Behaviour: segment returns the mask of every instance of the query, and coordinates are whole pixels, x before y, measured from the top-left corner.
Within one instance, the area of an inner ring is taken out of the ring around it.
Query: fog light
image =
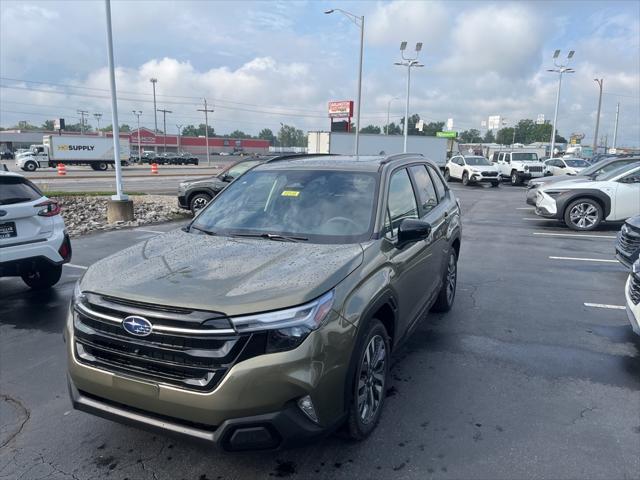
[[[297,403],[299,407],[306,416],[315,423],[318,423],[318,418],[313,404],[311,399],[308,395],[299,399]]]

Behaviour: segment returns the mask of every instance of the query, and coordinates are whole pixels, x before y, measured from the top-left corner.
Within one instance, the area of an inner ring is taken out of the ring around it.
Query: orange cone
[[[66,168],[64,164],[62,163],[58,163],[57,168],[57,174],[58,176],[62,176],[66,175]]]
[[[151,174],[158,174],[158,167],[157,163],[152,163],[151,166]]]

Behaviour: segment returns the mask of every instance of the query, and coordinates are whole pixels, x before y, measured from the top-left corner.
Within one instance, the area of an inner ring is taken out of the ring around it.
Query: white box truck
[[[54,168],[60,163],[67,165],[87,165],[96,170],[105,170],[114,163],[113,144],[113,138],[109,137],[58,135],[46,135],[43,139],[43,145],[32,145],[28,151],[17,155],[15,159],[16,166],[26,171],[33,171],[39,168],[50,167]],[[130,156],[130,147],[129,140],[120,138],[120,159],[123,164],[128,163]]]

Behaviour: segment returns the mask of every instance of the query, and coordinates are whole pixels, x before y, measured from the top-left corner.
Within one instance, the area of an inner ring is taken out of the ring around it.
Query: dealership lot
[[[175,223],[85,236],[73,241],[74,255],[60,283],[48,293],[29,292],[19,279],[0,279],[0,379],[2,383],[0,478],[104,478],[128,479],[333,478],[506,478],[536,477],[571,478],[635,478],[640,470],[638,451],[640,444],[640,341],[632,332],[623,309],[626,270],[614,260],[614,239],[619,225],[605,226],[587,235],[575,233],[553,221],[537,217],[524,201],[524,188],[505,186],[495,189],[451,184],[463,207],[463,239],[457,300],[450,314],[428,316],[406,345],[397,352],[387,404],[379,427],[366,442],[354,444],[332,436],[313,446],[283,452],[225,455],[198,444],[140,431],[70,410],[65,381],[66,367],[61,332],[72,287],[87,266],[111,253],[182,225]]]

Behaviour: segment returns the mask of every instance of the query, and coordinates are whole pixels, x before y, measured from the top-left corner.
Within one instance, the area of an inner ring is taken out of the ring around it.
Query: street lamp
[[[599,120],[600,121],[601,106],[603,87],[603,78],[599,79],[594,79],[595,82],[598,83],[599,89],[599,97],[597,113],[595,130],[593,146],[593,152],[594,156],[597,152],[598,144]]]
[[[178,131],[177,144],[177,153],[179,154],[181,150],[180,141],[181,132],[183,125],[179,124],[176,125]]]
[[[415,57],[411,58],[405,57],[405,52],[407,45],[407,41],[402,41],[400,47],[401,54],[403,61],[401,62],[395,62],[394,65],[403,66],[407,66],[407,81],[406,98],[404,128],[404,141],[403,152],[407,153],[408,129],[409,100],[410,96],[410,89],[411,67],[424,67],[424,65],[419,63],[417,59],[422,48],[422,42],[418,42],[415,47]]]
[[[388,130],[389,128],[390,116],[390,106],[393,100],[396,100],[400,98],[401,97],[395,96],[397,97],[393,97],[388,101],[387,116],[387,121],[385,131],[385,135],[387,135],[389,134]]]
[[[575,51],[571,50],[567,55],[566,64],[558,64],[557,59],[560,54],[560,49],[554,51],[553,61],[555,69],[548,69],[547,72],[558,73],[559,79],[557,95],[552,129],[551,138],[550,158],[554,158],[555,140],[556,134],[557,118],[561,88],[562,76],[565,73],[575,73],[574,69],[568,67],[569,61],[573,58]]]
[[[134,110],[132,112],[137,118],[137,127],[138,147],[138,163],[141,163],[141,148],[140,127],[140,117],[142,113],[142,111],[138,111]]]
[[[352,21],[355,25],[360,27],[360,39],[359,62],[358,88],[357,99],[356,126],[355,141],[354,154],[359,155],[359,142],[360,128],[361,106],[362,81],[363,59],[364,31],[364,16],[357,16],[339,8],[331,9],[324,12],[326,14],[331,14],[335,12],[340,12]]]
[[[154,127],[155,125],[154,135],[158,130],[157,119],[156,92],[156,84],[158,80],[155,78],[151,78],[149,81],[152,83],[153,91],[154,114]]]
[[[99,135],[100,127],[100,120],[102,116],[102,113],[94,113],[93,115],[97,122],[97,127],[98,133]]]

